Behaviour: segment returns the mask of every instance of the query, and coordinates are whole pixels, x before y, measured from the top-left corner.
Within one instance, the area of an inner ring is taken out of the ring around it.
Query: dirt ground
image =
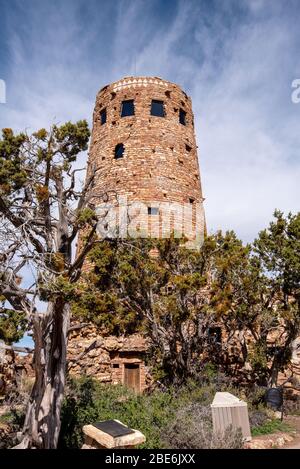
[[[281,449],[300,449],[300,416],[288,416],[286,419],[287,423],[288,423],[295,428],[296,432],[295,438],[293,440],[290,444],[288,444]]]

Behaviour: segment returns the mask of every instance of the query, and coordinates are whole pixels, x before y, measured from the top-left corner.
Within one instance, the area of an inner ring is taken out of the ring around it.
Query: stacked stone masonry
[[[170,224],[162,222],[162,211],[169,211],[166,202],[173,204],[186,205],[188,213],[186,219],[192,228],[188,238],[193,239],[203,237],[205,226],[203,207],[203,200],[194,128],[194,119],[191,100],[177,85],[155,77],[127,77],[119,81],[104,87],[97,95],[93,119],[93,127],[88,166],[88,175],[96,171],[93,189],[94,201],[96,205],[101,199],[100,195],[104,193],[110,194],[110,200],[118,205],[125,196],[129,204],[141,202],[148,206],[158,206],[163,203],[163,209],[159,208],[158,213],[151,214],[147,213],[140,215],[140,221],[145,216],[149,234],[155,237],[167,236],[170,231],[178,229],[171,214],[169,218]],[[152,99],[163,103],[164,117],[151,115],[151,107]],[[134,115],[121,116],[123,101],[133,100]],[[115,154],[117,145],[123,145],[124,151],[122,157],[116,159]],[[188,203],[191,207],[189,212]]]
[[[92,201],[96,207],[103,202],[103,194],[108,196],[109,201],[114,208],[124,204],[130,207],[138,202],[144,204],[145,212],[140,214],[131,211],[130,216],[138,215],[142,225],[147,226],[148,234],[154,237],[167,237],[174,231],[184,235],[198,247],[204,235],[205,227],[203,203],[191,100],[177,85],[156,77],[127,77],[101,89],[97,96],[93,118],[93,128],[89,156],[87,177],[94,175],[94,182],[91,191]],[[93,326],[71,334],[69,342],[69,370],[71,374],[92,376],[103,382],[114,384],[120,383],[141,392],[146,388],[151,379],[144,364],[144,356],[147,349],[145,339],[135,334],[126,338],[102,337]],[[184,208],[185,226],[177,226],[176,221],[176,207]],[[153,99],[163,112],[162,116],[152,115],[151,109]],[[84,268],[88,271],[92,266],[86,261]],[[154,213],[149,213],[148,209],[154,209]],[[131,235],[127,231],[124,236]]]
[[[140,334],[133,334],[127,337],[118,337],[112,336],[104,337],[96,327],[91,324],[81,329],[72,331],[69,336],[68,351],[68,368],[70,375],[79,376],[90,376],[104,383],[113,384],[122,384],[132,389],[137,392],[143,392],[149,383],[150,376],[144,362],[145,354],[147,347],[147,342]]]

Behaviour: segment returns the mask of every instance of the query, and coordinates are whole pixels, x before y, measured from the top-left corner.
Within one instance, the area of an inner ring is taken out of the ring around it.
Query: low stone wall
[[[91,324],[83,325],[79,323],[72,323],[72,329],[69,334],[68,355],[68,370],[71,376],[90,376],[104,383],[117,384],[124,384],[138,392],[142,392],[153,383],[150,370],[145,364],[146,352],[150,345],[149,340],[139,334],[121,337],[102,335],[98,328]],[[13,352],[7,351],[1,361],[0,366],[0,396],[6,394],[8,386],[12,385],[16,387],[17,383],[24,378],[33,378],[34,374],[31,364],[33,355],[21,356]],[[297,399],[300,394],[300,337],[293,342],[292,353],[292,361],[285,371],[279,374],[278,385],[285,383],[285,399]],[[227,358],[230,363],[232,359],[232,366],[236,368],[239,355],[238,341],[236,340],[227,352]],[[247,363],[236,369],[242,382],[243,376],[251,378],[251,365]],[[287,381],[292,375],[292,380]]]

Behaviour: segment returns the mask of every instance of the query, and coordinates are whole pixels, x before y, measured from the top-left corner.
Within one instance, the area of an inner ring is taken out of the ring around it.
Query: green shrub
[[[23,424],[24,414],[22,411],[16,410],[14,409],[0,416],[0,450],[10,448],[17,444],[17,434],[21,429]]]
[[[82,429],[83,425],[110,419],[117,419],[132,428],[136,428],[146,435],[147,441],[147,447],[154,448],[158,448],[161,446],[160,435],[161,428],[168,424],[172,417],[171,407],[170,403],[174,397],[172,392],[164,393],[158,391],[154,392],[150,395],[136,395],[127,389],[120,386],[113,386],[99,383],[91,379],[81,379],[77,381],[73,380],[69,383],[62,410],[62,425],[60,437],[60,447],[71,448],[77,448],[81,446],[83,442]]]
[[[251,432],[253,436],[263,435],[268,434],[270,434],[278,432],[289,432],[293,431],[293,428],[288,424],[287,423],[277,419],[271,419],[273,420],[269,420],[265,421],[262,425],[252,428]]]
[[[0,416],[0,423],[12,423],[13,421],[13,414],[9,412],[1,415]]]
[[[163,438],[164,444],[167,448],[180,449],[239,449],[243,447],[242,434],[240,430],[234,431],[230,426],[226,431],[224,435],[214,434],[213,430],[211,410],[209,405],[192,404],[179,410],[176,415],[170,426],[165,430]]]
[[[136,428],[146,435],[146,442],[144,447],[151,448],[161,448],[163,444],[161,436],[174,419],[178,410],[192,404],[210,405],[215,393],[215,384],[201,385],[197,382],[189,381],[184,387],[177,389],[171,387],[165,392],[157,390],[149,394],[137,395],[122,386],[114,386],[100,383],[90,378],[82,378],[78,380],[73,379],[68,382],[62,412],[62,422],[59,447],[64,448],[80,448],[83,442],[82,425],[110,419],[117,419],[132,428]]]
[[[227,378],[210,367],[195,379],[187,382],[185,386],[178,388],[170,388],[164,391],[156,390],[149,394],[137,395],[122,386],[114,386],[100,383],[90,378],[73,379],[68,381],[62,412],[62,423],[59,447],[64,448],[80,448],[83,442],[82,426],[107,419],[117,419],[132,428],[136,428],[146,435],[145,448],[161,448],[167,445],[186,447],[186,440],[179,434],[177,443],[170,433],[171,429],[175,435],[178,424],[178,420],[187,418],[188,409],[195,407],[201,413],[205,413],[210,416],[210,406],[216,391],[225,391],[230,392],[248,402],[250,424],[253,435],[263,434],[281,430],[285,432],[288,426],[278,421],[270,421],[267,410],[261,402],[262,389],[243,389],[232,386]],[[212,447],[221,447],[225,443],[221,441],[212,441],[209,429],[208,439],[202,438],[197,444]],[[227,438],[228,447],[236,447],[239,443],[238,436],[231,433]],[[186,428],[191,428],[197,424],[193,423],[191,427]]]
[[[249,411],[249,416],[250,426],[252,430],[252,434],[254,430],[261,427],[267,422],[268,418],[268,416],[264,410],[257,409],[256,411],[255,409]]]
[[[284,402],[284,409],[285,413],[292,415],[299,416],[300,414],[300,397],[298,396],[291,399],[286,399]]]

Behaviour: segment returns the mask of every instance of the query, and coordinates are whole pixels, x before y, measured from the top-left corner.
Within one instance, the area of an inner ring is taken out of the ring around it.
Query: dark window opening
[[[115,92],[111,92],[111,100],[112,100],[116,97],[116,93]]]
[[[195,200],[194,198],[189,198],[189,203],[192,204],[196,201]]]
[[[106,122],[107,116],[106,112],[106,108],[104,108],[104,109],[100,111],[100,119],[101,125],[104,125]]]
[[[115,148],[115,159],[118,159],[123,157],[124,151],[125,149],[123,144],[121,143],[119,144],[117,144]]]
[[[134,115],[134,100],[127,100],[122,102],[121,117],[131,116]]]
[[[189,152],[192,150],[192,147],[186,144],[185,145],[186,151]]]
[[[115,368],[119,368],[119,364],[117,363],[113,363],[112,367]]]
[[[171,93],[168,89],[165,93],[165,95],[169,98],[171,98]]]
[[[151,107],[151,114],[152,116],[163,117],[165,116],[164,107],[164,101],[152,100]]]
[[[208,329],[208,333],[209,341],[214,344],[221,344],[222,340],[222,334],[221,327],[211,327]]]
[[[148,207],[148,215],[158,215],[159,211],[158,207]]]
[[[182,109],[180,109],[179,116],[179,120],[180,124],[185,125],[186,125],[186,112]]]

